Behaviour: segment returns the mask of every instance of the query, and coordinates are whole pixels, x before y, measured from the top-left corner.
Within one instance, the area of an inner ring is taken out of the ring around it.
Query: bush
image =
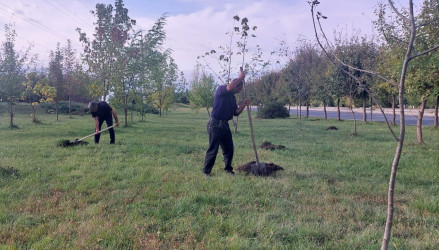
[[[152,106],[153,105],[147,104],[143,104],[142,108],[142,112],[144,113],[159,114],[159,111]]]
[[[83,114],[88,111],[88,109],[85,104],[73,102],[72,103],[71,111],[73,115],[78,115]],[[68,114],[69,110],[69,102],[67,101],[62,101],[58,103],[58,110],[59,114]],[[55,104],[51,102],[49,103],[42,103],[40,104],[41,108],[45,110],[45,112],[50,113],[55,113]]]
[[[290,116],[290,115],[287,108],[282,104],[274,101],[270,101],[263,105],[258,108],[258,117],[261,118],[267,119],[274,118],[285,118]]]
[[[177,103],[190,104],[190,102],[187,97],[188,96],[183,95],[177,98]]]

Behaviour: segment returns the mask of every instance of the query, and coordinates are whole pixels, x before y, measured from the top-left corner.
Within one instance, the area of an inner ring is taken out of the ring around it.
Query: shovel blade
[[[267,175],[267,170],[266,165],[265,163],[261,163],[257,164],[258,163],[254,163],[252,164],[251,165],[251,169],[253,173],[253,174],[258,175]]]

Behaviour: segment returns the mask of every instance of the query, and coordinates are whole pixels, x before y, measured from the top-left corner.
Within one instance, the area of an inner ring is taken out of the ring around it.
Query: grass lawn
[[[124,128],[122,111],[118,113],[122,125],[116,129],[116,145],[110,145],[108,132],[102,135],[100,144],[93,144],[93,138],[88,138],[89,145],[63,148],[56,145],[63,139],[75,140],[95,131],[91,116],[74,116],[72,120],[63,114],[57,123],[53,114],[38,114],[42,124],[33,124],[28,113],[22,112],[15,117],[16,129],[9,129],[8,115],[4,107],[0,116],[0,248],[12,249],[21,248],[48,249],[70,248],[125,249],[129,248],[156,249],[341,249],[376,249],[380,247],[385,223],[388,181],[396,143],[383,123],[358,123],[358,136],[352,137],[353,122],[311,118],[302,120],[301,126],[296,118],[266,120],[254,119],[255,138],[258,145],[265,141],[286,146],[285,150],[258,151],[261,162],[272,162],[285,168],[273,176],[257,177],[239,172],[232,177],[223,171],[221,151],[210,179],[201,174],[201,170],[208,141],[206,130],[207,112],[195,114],[187,107],[178,106],[165,116],[147,115],[143,121],[136,115],[134,124]],[[425,145],[416,145],[416,127],[410,126],[407,130],[406,141],[398,172],[395,193],[395,212],[390,249],[439,249],[439,130],[428,127],[423,129]],[[244,112],[239,119],[238,134],[234,134],[235,154],[233,163],[236,168],[254,159],[247,116]],[[339,130],[324,130],[330,126],[336,126]]]

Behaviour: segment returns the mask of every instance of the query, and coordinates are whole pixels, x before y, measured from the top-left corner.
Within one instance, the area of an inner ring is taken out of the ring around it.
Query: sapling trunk
[[[247,105],[247,107],[248,117],[251,134],[251,136],[254,152],[255,156],[255,160],[258,167],[258,169],[260,165],[259,163],[259,159],[258,157],[256,145],[254,137],[254,133],[252,123],[251,111],[249,105]],[[247,95],[245,86],[245,82],[243,78],[243,86],[245,99],[247,99]],[[243,69],[241,66],[241,71],[243,71]]]

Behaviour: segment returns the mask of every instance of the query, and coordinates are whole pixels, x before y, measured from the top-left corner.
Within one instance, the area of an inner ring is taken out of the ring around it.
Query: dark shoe
[[[233,175],[236,173],[231,169],[225,169],[225,172],[229,174]]]

